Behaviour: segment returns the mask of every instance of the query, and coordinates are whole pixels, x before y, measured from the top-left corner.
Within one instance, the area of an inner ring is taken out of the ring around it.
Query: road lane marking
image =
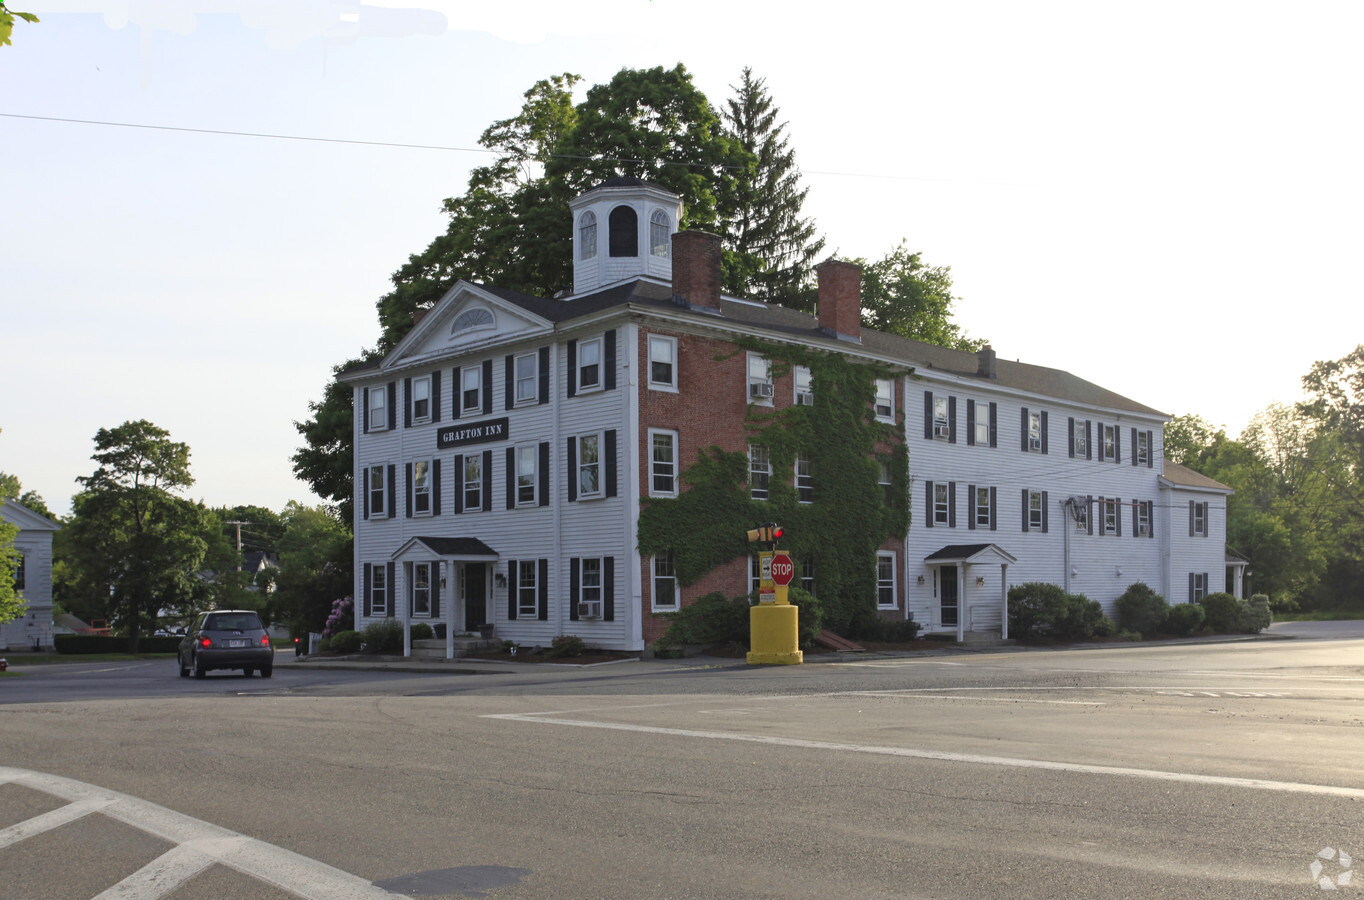
[[[1151,780],[1325,796],[1364,800],[1364,789],[1325,785],[1121,767],[934,751],[900,747],[838,743],[772,736],[717,732],[559,718],[553,713],[535,714],[493,714],[480,717],[508,721],[610,730],[654,735],[752,743],[801,749],[847,752],[1013,768],[1056,771],[1080,774],[1127,777]]]
[[[216,862],[306,900],[392,900],[394,895],[353,874],[327,864],[128,795],[66,778],[29,770],[0,766],[0,784],[13,783],[69,801],[67,806],[43,814],[0,831],[0,848],[16,842],[96,812],[174,844],[172,849],[99,895],[97,900],[157,900],[174,891],[179,884]]]

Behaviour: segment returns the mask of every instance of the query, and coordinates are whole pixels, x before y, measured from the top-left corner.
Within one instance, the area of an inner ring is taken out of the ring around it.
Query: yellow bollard
[[[757,665],[790,665],[803,663],[803,653],[798,648],[798,608],[788,602],[786,585],[775,585],[775,602],[763,603],[750,608],[750,651],[747,655],[747,663]]]

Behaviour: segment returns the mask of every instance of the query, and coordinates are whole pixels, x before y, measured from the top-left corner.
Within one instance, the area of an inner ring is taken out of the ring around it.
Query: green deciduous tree
[[[783,133],[787,123],[777,123],[778,110],[762,79],[754,77],[750,68],[745,67],[735,93],[727,102],[723,115],[727,132],[753,161],[735,176],[733,208],[724,233],[727,244],[736,252],[735,265],[757,264],[753,271],[736,271],[729,281],[742,295],[805,310],[813,307],[812,276],[814,261],[825,245],[812,220],[800,214],[809,189],[801,187],[794,153]]]
[[[38,17],[31,13],[12,11],[7,8],[2,0],[0,0],[0,46],[12,45],[11,37],[16,18],[32,23],[39,23]]]
[[[66,589],[74,603],[63,597],[65,607],[98,608],[102,600],[120,629],[129,635],[133,652],[144,629],[154,628],[158,610],[190,607],[205,591],[200,574],[211,546],[224,544],[221,521],[205,507],[176,496],[193,483],[189,464],[190,450],[186,444],[172,441],[167,431],[141,419],[100,431],[95,435],[94,474],[76,479],[83,487],[73,502],[74,516],[59,534],[66,565]]]
[[[930,267],[922,261],[920,254],[909,252],[904,241],[883,258],[873,263],[855,260],[862,268],[862,302],[864,327],[936,345],[974,352],[986,344],[986,340],[967,338],[961,328],[952,319],[954,298],[949,267]]]
[[[0,519],[0,625],[20,617],[27,604],[15,589],[15,571],[21,556],[13,544],[18,535],[18,527]],[[0,505],[5,501],[0,498]]]
[[[333,601],[352,592],[352,536],[349,526],[326,508],[305,506],[291,501],[282,514],[284,532],[279,543],[279,569],[273,573],[275,590],[272,601],[273,619],[288,625],[296,635],[322,631]]]

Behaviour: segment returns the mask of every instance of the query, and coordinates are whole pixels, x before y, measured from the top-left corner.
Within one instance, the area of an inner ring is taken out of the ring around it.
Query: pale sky
[[[215,506],[319,501],[291,474],[297,431],[337,364],[377,340],[374,303],[389,287],[389,275],[445,228],[441,199],[463,193],[469,169],[488,157],[468,150],[491,121],[515,115],[534,81],[566,70],[584,76],[578,97],[622,68],[684,65],[717,108],[747,65],[768,82],[810,191],[805,209],[840,256],[880,258],[903,238],[931,264],[950,266],[959,300],[955,317],[971,336],[989,338],[1001,357],[1064,369],[1171,415],[1197,413],[1235,433],[1271,402],[1293,403],[1313,361],[1343,357],[1364,339],[1364,114],[1364,3],[1349,2],[1068,2],[999,0],[783,5],[682,0],[492,3],[416,0],[371,5],[323,0],[10,0],[10,8],[38,13],[0,52],[0,464],[63,516],[90,461],[96,430],[145,417],[191,447],[194,497]],[[81,124],[47,118],[452,148],[418,149]]]

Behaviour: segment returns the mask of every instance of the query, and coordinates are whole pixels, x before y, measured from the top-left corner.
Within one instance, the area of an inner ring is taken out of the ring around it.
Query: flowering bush
[[[352,598],[348,596],[334,601],[331,612],[328,617],[323,632],[323,636],[328,637],[334,635],[340,631],[347,630],[353,621],[352,611],[353,603]]]

